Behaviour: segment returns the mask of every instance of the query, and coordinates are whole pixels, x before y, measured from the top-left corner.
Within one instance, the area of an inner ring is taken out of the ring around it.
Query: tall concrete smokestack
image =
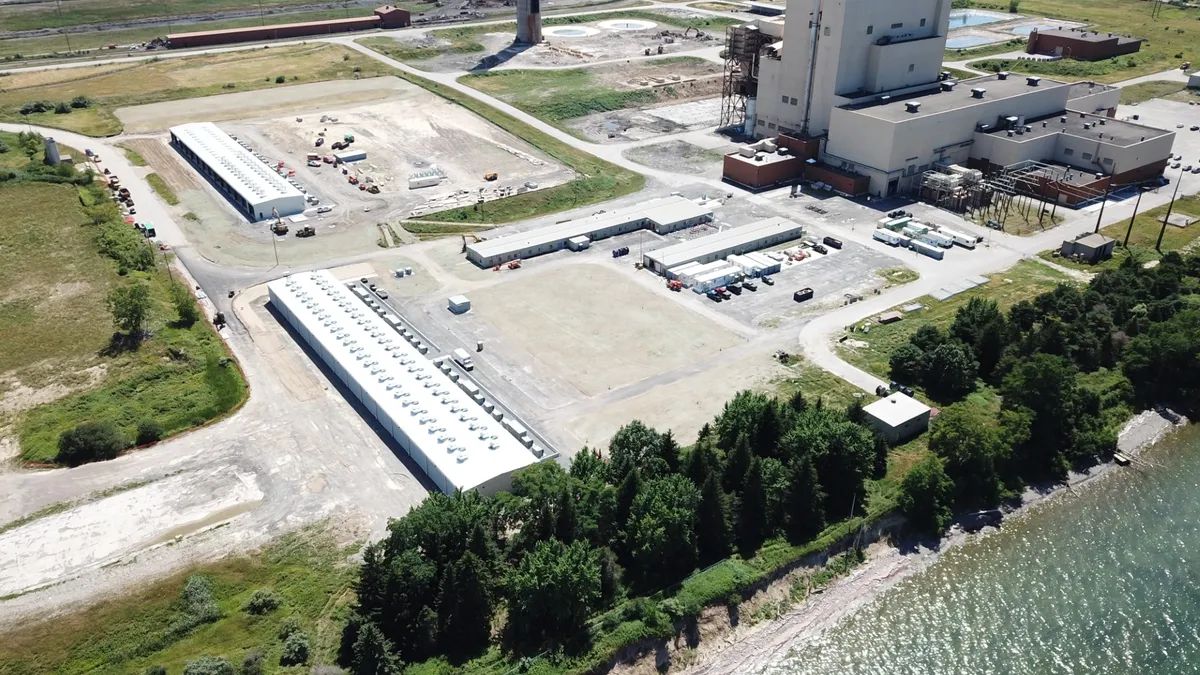
[[[517,0],[517,42],[527,44],[536,44],[542,42],[542,29],[540,11],[540,0]]]

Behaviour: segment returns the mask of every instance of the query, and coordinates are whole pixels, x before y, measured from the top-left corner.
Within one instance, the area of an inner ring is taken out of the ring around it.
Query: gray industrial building
[[[739,227],[729,228],[717,233],[651,251],[643,254],[643,266],[660,274],[665,274],[667,270],[692,262],[703,263],[724,259],[728,256],[755,251],[803,236],[803,226],[793,221],[778,216]]]
[[[457,383],[389,324],[388,320],[369,307],[326,269],[293,275],[268,283],[270,302],[353,397],[396,442],[443,493],[451,494],[457,490],[476,490],[486,495],[509,489],[512,473],[539,461],[529,443],[516,432],[513,421],[495,419],[482,404],[479,389],[462,378]]]
[[[649,201],[635,206],[559,223],[467,245],[467,258],[481,267],[489,267],[514,260],[532,257],[571,247],[586,248],[570,244],[571,240],[581,237],[594,241],[642,229],[651,229],[660,235],[712,221],[712,211],[678,195]]]
[[[862,408],[867,420],[891,445],[899,444],[925,431],[928,427],[932,411],[931,407],[899,391]]]

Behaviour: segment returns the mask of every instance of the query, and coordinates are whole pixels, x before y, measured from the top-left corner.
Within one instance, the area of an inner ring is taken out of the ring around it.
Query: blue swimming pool
[[[947,49],[957,49],[973,47],[991,43],[998,42],[995,38],[981,35],[969,35],[954,36],[947,39],[946,46]]]
[[[960,10],[953,10],[950,12],[949,27],[951,29],[983,25],[1007,20],[1020,17],[981,10],[965,9]]]
[[[1018,26],[1010,29],[1008,31],[1015,35],[1028,36],[1035,28],[1039,31],[1043,31],[1055,29],[1061,26],[1046,24],[1037,24],[1033,25]]]

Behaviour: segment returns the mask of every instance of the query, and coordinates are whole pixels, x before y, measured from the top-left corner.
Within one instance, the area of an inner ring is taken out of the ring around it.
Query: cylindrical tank
[[[47,165],[57,166],[61,160],[58,148],[55,140],[51,137],[45,137],[44,142],[44,151],[45,156],[44,160]]]
[[[525,44],[536,44],[542,42],[542,26],[540,12],[540,0],[517,0],[517,42]]]
[[[745,121],[743,133],[748,136],[753,136],[755,132],[756,118],[756,112],[757,104],[756,97],[748,97],[746,103]]]

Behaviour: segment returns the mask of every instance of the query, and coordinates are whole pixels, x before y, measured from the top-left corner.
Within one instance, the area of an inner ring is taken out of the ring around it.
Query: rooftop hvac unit
[[[905,108],[906,112],[911,113],[915,113],[919,112],[921,106],[920,102],[905,102]]]
[[[1029,76],[1026,78],[1028,86],[1035,87],[1039,85],[1041,78],[1036,76]]]
[[[941,90],[944,92],[949,92],[953,90],[957,83],[958,82],[951,80],[946,81],[941,81]]]
[[[1009,73],[1006,71],[1002,71],[997,74],[998,80],[1007,80]]]
[[[985,88],[978,87],[971,89],[971,94],[973,98],[980,99],[984,98],[984,94],[987,92]]]
[[[1065,116],[1061,116],[1059,120],[1060,122],[1064,124],[1067,123],[1067,117]]]

